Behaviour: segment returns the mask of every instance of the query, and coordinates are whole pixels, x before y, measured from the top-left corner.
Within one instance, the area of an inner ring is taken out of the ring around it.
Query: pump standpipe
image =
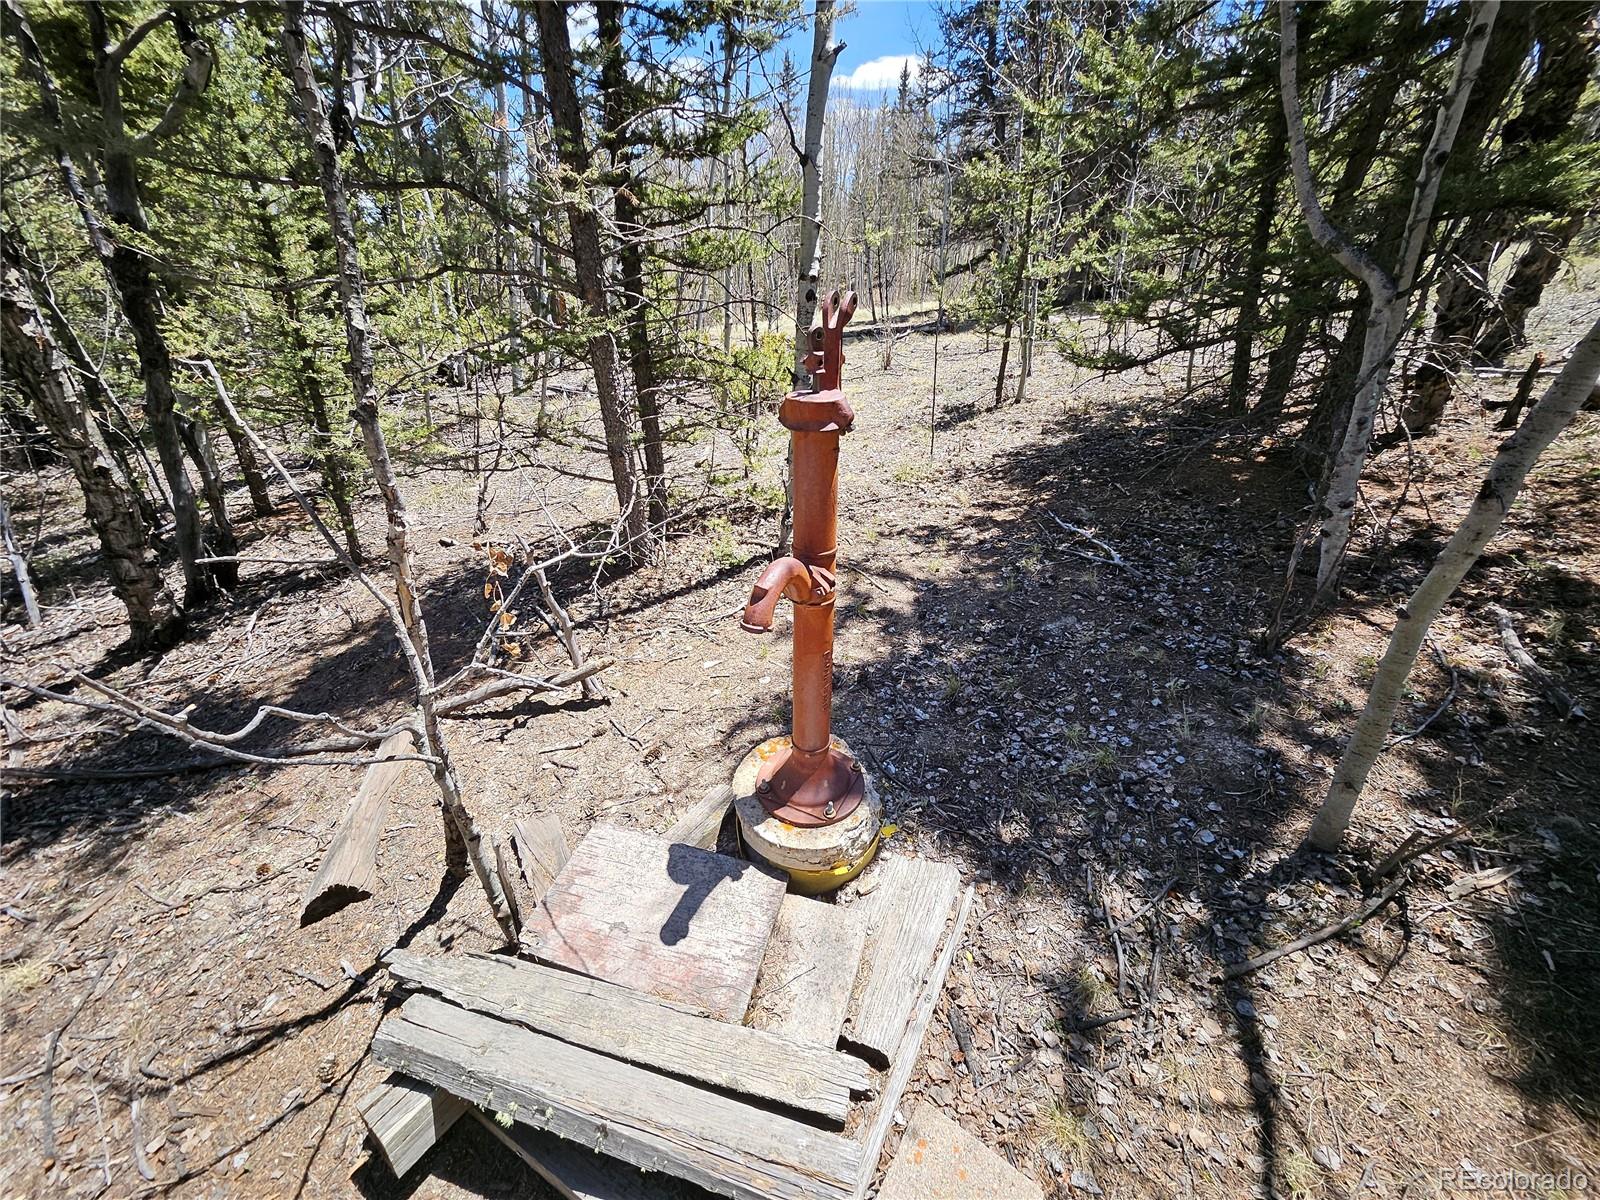
[[[748,632],[770,632],[779,599],[788,598],[794,607],[791,735],[765,742],[745,757],[734,777],[735,806],[746,845],[773,864],[788,870],[799,887],[818,892],[840,885],[864,867],[875,848],[880,818],[870,779],[845,743],[831,734],[833,646],[837,559],[837,493],[840,438],[852,428],[854,414],[840,387],[844,329],[856,307],[856,295],[834,292],[820,305],[820,324],[810,331],[810,348],[803,365],[813,378],[813,390],[789,392],[780,404],[779,419],[791,435],[794,520],[792,554],[770,563],[756,580],[740,624]]]

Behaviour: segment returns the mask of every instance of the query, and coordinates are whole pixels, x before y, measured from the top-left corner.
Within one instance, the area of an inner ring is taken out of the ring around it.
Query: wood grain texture
[[[358,1109],[373,1141],[396,1177],[404,1176],[449,1129],[468,1107],[463,1101],[431,1085],[394,1074],[358,1101]]]
[[[519,929],[527,921],[569,857],[569,847],[559,819],[552,813],[545,812],[515,821],[508,832],[495,846],[496,866],[502,888],[513,908],[513,915]]]
[[[630,989],[552,968],[495,955],[463,954],[427,958],[396,951],[384,960],[394,978],[411,987],[431,992],[461,1007],[520,1024],[571,1043],[646,1066],[814,1113],[842,1125],[849,1111],[852,1091],[862,1094],[872,1086],[873,1072],[860,1060],[833,1049],[799,1044],[776,1034],[673,1009]]]
[[[733,797],[733,790],[726,785],[717,785],[707,791],[703,798],[678,817],[661,837],[668,842],[685,844],[708,850],[716,848],[721,827]]]
[[[526,956],[691,1006],[721,1020],[743,1022],[765,947],[784,892],[784,883],[746,862],[627,830],[597,825],[585,836],[521,932],[521,949]]]
[[[526,884],[536,901],[542,899],[570,857],[568,840],[557,816],[549,811],[514,821],[512,828],[512,844]]]
[[[760,971],[749,1020],[753,1027],[774,1032],[802,1045],[835,1048],[843,1025],[862,958],[866,935],[864,905],[840,906],[797,895],[784,896]]]
[[[883,1066],[899,1045],[911,1011],[945,929],[946,918],[960,888],[958,871],[951,865],[905,857],[885,857],[877,868],[874,890],[862,900],[868,927],[864,969],[843,1035],[846,1044],[861,1049],[873,1061]]]
[[[859,1175],[851,1200],[862,1200],[869,1189],[897,1107],[917,1064],[922,1044],[937,1007],[956,952],[962,940],[973,903],[974,889],[969,885],[963,893],[947,938],[922,989],[916,997],[905,1034],[897,1047],[874,1114],[861,1131],[862,1153]]]
[[[688,1182],[645,1172],[627,1163],[602,1155],[548,1132],[515,1122],[507,1128],[477,1108],[469,1110],[491,1133],[566,1200],[704,1200],[710,1193]]]
[[[394,1069],[434,1084],[493,1113],[500,1113],[648,1170],[666,1172],[739,1200],[843,1200],[853,1193],[861,1163],[861,1147],[852,1141],[710,1091],[424,995],[416,995],[381,1023],[372,1041],[375,1058]]]
[[[391,793],[409,769],[425,769],[425,764],[413,761],[375,763],[366,769],[360,788],[342,816],[317,871],[302,896],[300,924],[305,927],[371,895],[377,886],[376,856]],[[375,757],[384,758],[414,753],[414,741],[408,733],[395,734],[381,742]]]

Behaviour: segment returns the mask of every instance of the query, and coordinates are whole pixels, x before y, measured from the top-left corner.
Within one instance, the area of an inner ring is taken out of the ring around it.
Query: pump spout
[[[787,594],[795,603],[803,603],[810,599],[813,581],[810,569],[796,557],[787,556],[771,562],[756,580],[741,620],[741,627],[746,631],[756,633],[770,632],[778,599]]]

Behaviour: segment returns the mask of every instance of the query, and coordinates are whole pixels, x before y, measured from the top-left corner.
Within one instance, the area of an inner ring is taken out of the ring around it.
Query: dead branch
[[[327,713],[306,713],[271,705],[261,707],[243,727],[227,733],[200,728],[188,721],[187,708],[172,715],[70,668],[60,668],[67,676],[107,698],[102,702],[14,679],[0,678],[0,687],[11,687],[32,695],[133,721],[136,727],[151,728],[235,762],[266,766],[295,765],[371,766],[382,760],[374,757],[325,757],[342,752],[353,753],[365,750],[398,733],[416,733],[417,723],[412,719],[368,731],[348,725]],[[587,661],[581,668],[550,678],[504,672],[479,664],[461,680],[485,673],[496,677],[472,691],[438,700],[440,716],[459,716],[466,710],[489,699],[516,692],[543,692],[560,690],[585,681],[615,664],[611,657]],[[344,734],[267,753],[255,753],[236,749],[233,744],[257,730],[267,716],[336,728]],[[0,777],[23,776],[66,779],[124,779],[165,776],[183,771],[212,769],[228,765],[227,761],[182,764],[176,767],[93,772],[12,766],[0,767]],[[437,761],[426,753],[398,756],[400,761],[419,761],[432,765]]]
[[[442,691],[459,683],[464,675],[489,662],[496,635],[501,631],[500,613],[512,609],[524,590],[542,574],[565,562],[572,561],[598,560],[602,563],[620,553],[625,529],[625,516],[618,516],[602,544],[585,546],[577,543],[551,517],[550,526],[566,543],[566,548],[540,561],[528,564],[516,582],[500,603],[499,610],[491,614],[475,646],[472,657],[468,664],[438,685],[437,690]],[[523,557],[529,557],[524,546]]]
[[[44,1094],[41,1113],[44,1154],[47,1159],[54,1159],[56,1152],[53,1118],[53,1072],[57,1048],[61,1037],[66,1033],[97,989],[102,978],[117,956],[108,952],[94,976],[63,1022],[47,1036],[44,1060],[40,1073],[44,1076]]]
[[[1415,728],[1407,732],[1396,736],[1388,743],[1391,748],[1418,736],[1431,726],[1449,707],[1457,694],[1459,685],[1459,672],[1445,657],[1436,645],[1430,641],[1429,648],[1441,669],[1448,670],[1450,681],[1446,695],[1437,708]]]
[[[364,750],[393,734],[414,729],[414,722],[402,722],[380,730],[365,731],[347,727],[327,714],[307,714],[279,708],[277,715],[313,724],[326,723],[349,730],[344,736],[309,742],[270,756],[236,749],[232,742],[258,725],[264,709],[243,729],[228,735],[197,727],[188,722],[188,708],[171,715],[130,695],[67,667],[63,673],[107,698],[102,702],[17,680],[0,678],[0,687],[12,687],[44,699],[56,701],[133,721],[135,725],[163,732],[192,746],[236,761],[258,765],[281,765],[292,762],[296,765],[370,765],[371,760],[351,758],[324,759],[316,756]],[[418,755],[418,760],[433,763],[430,757]]]
[[[1242,962],[1226,964],[1220,977],[1225,980],[1235,979],[1254,972],[1282,958],[1339,936],[1366,921],[1394,900],[1408,880],[1408,876],[1401,874],[1378,896],[1347,917]]]
[[[1113,932],[1121,933],[1134,925],[1159,905],[1177,880],[1177,876],[1172,876],[1156,890],[1153,898],[1132,916],[1117,923],[1113,928]]]
[[[496,676],[493,680],[467,692],[439,702],[438,711],[441,716],[457,716],[464,710],[494,697],[514,692],[536,692],[556,690],[583,682],[614,664],[614,659],[608,657],[590,660],[580,668],[549,679],[507,672],[481,664],[475,664],[474,673]]]
[[[1108,1013],[1083,1019],[1068,1026],[1069,1032],[1082,1033],[1133,1018],[1138,1015],[1139,1010],[1124,1008]]]
[[[1055,514],[1047,510],[1047,514],[1065,531],[1083,539],[1102,551],[1107,556],[1103,558],[1065,547],[1059,547],[1063,552],[1087,559],[1093,562],[1115,566],[1131,572],[1134,570],[1111,545],[1080,527],[1064,521]]]
[[[1553,674],[1538,664],[1521,643],[1511,616],[1505,609],[1497,604],[1490,604],[1485,608],[1498,627],[1503,647],[1520,674],[1541,693],[1565,720],[1583,719],[1586,715],[1581,705],[1576,704]]]
[[[1460,821],[1454,829],[1424,840],[1420,831],[1411,832],[1394,851],[1377,864],[1365,878],[1364,886],[1369,895],[1377,882],[1423,855],[1444,847],[1468,835],[1475,825],[1493,819],[1509,806],[1503,802],[1494,806],[1471,821]]]
[[[571,617],[557,600],[544,570],[539,568],[535,576],[545,608],[553,621],[574,668],[583,669],[584,658]],[[605,694],[603,686],[590,675],[582,679],[582,693],[585,699],[601,699]]]

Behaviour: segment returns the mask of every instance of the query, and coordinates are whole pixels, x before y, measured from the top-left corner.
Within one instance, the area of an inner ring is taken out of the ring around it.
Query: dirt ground
[[[1295,855],[1400,603],[1455,525],[1498,441],[1489,415],[1464,398],[1439,435],[1387,448],[1375,459],[1368,516],[1342,608],[1270,655],[1259,653],[1306,493],[1291,450],[1181,408],[1184,369],[1098,378],[1040,346],[1026,402],[992,407],[998,344],[967,331],[939,339],[939,405],[930,446],[931,331],[899,339],[888,370],[872,336],[852,338],[846,380],[859,423],[844,445],[836,726],[874,770],[901,847],[956,864],[978,890],[978,908],[903,1112],[926,1095],[1060,1197],[1448,1197],[1515,1169],[1535,1176],[1492,1195],[1573,1196],[1572,1172],[1600,1179],[1600,751],[1590,723],[1563,720],[1514,673],[1485,605],[1509,608],[1529,649],[1590,713],[1600,713],[1600,417],[1588,414],[1548,455],[1502,536],[1439,621],[1397,725],[1407,737],[1379,763],[1344,857]],[[348,766],[127,775],[189,759],[188,749],[12,694],[7,764],[103,775],[8,781],[0,901],[0,1196],[546,1196],[540,1185],[484,1131],[466,1122],[400,1183],[368,1153],[354,1102],[385,1073],[366,1052],[391,995],[376,957],[389,948],[493,947],[499,935],[475,884],[443,889],[439,816],[424,781],[404,787],[382,838],[378,895],[302,931],[298,899],[359,776]],[[515,701],[449,726],[481,824],[492,831],[533,808],[554,810],[574,837],[596,820],[658,831],[787,721],[787,623],[768,639],[741,634],[733,615],[768,555],[781,442],[766,438],[747,486],[729,444],[680,463],[688,490],[720,499],[671,541],[665,564],[592,581],[574,570],[557,579],[590,653],[614,656],[605,703]],[[164,657],[133,659],[62,480],[46,476],[32,502],[15,501],[51,611],[42,631],[4,626],[6,673],[45,683],[65,661],[201,723],[229,726],[265,700],[372,724],[401,710],[404,685],[392,638],[363,592],[331,567],[263,564]],[[484,619],[484,551],[474,548],[477,475],[434,467],[410,476],[439,659],[461,662]],[[505,546],[603,511],[605,487],[518,469],[494,477],[485,539]],[[1338,920],[1364,904],[1361,873],[1415,832],[1428,839],[1466,824],[1460,840],[1416,859],[1398,899],[1351,933],[1225,983],[1222,966]],[[305,522],[286,504],[274,519],[241,525],[257,558],[323,558]],[[532,657],[558,668],[560,648],[541,638]],[[1505,396],[1512,381],[1482,377],[1484,395]],[[363,536],[380,547],[381,525],[369,508]]]

